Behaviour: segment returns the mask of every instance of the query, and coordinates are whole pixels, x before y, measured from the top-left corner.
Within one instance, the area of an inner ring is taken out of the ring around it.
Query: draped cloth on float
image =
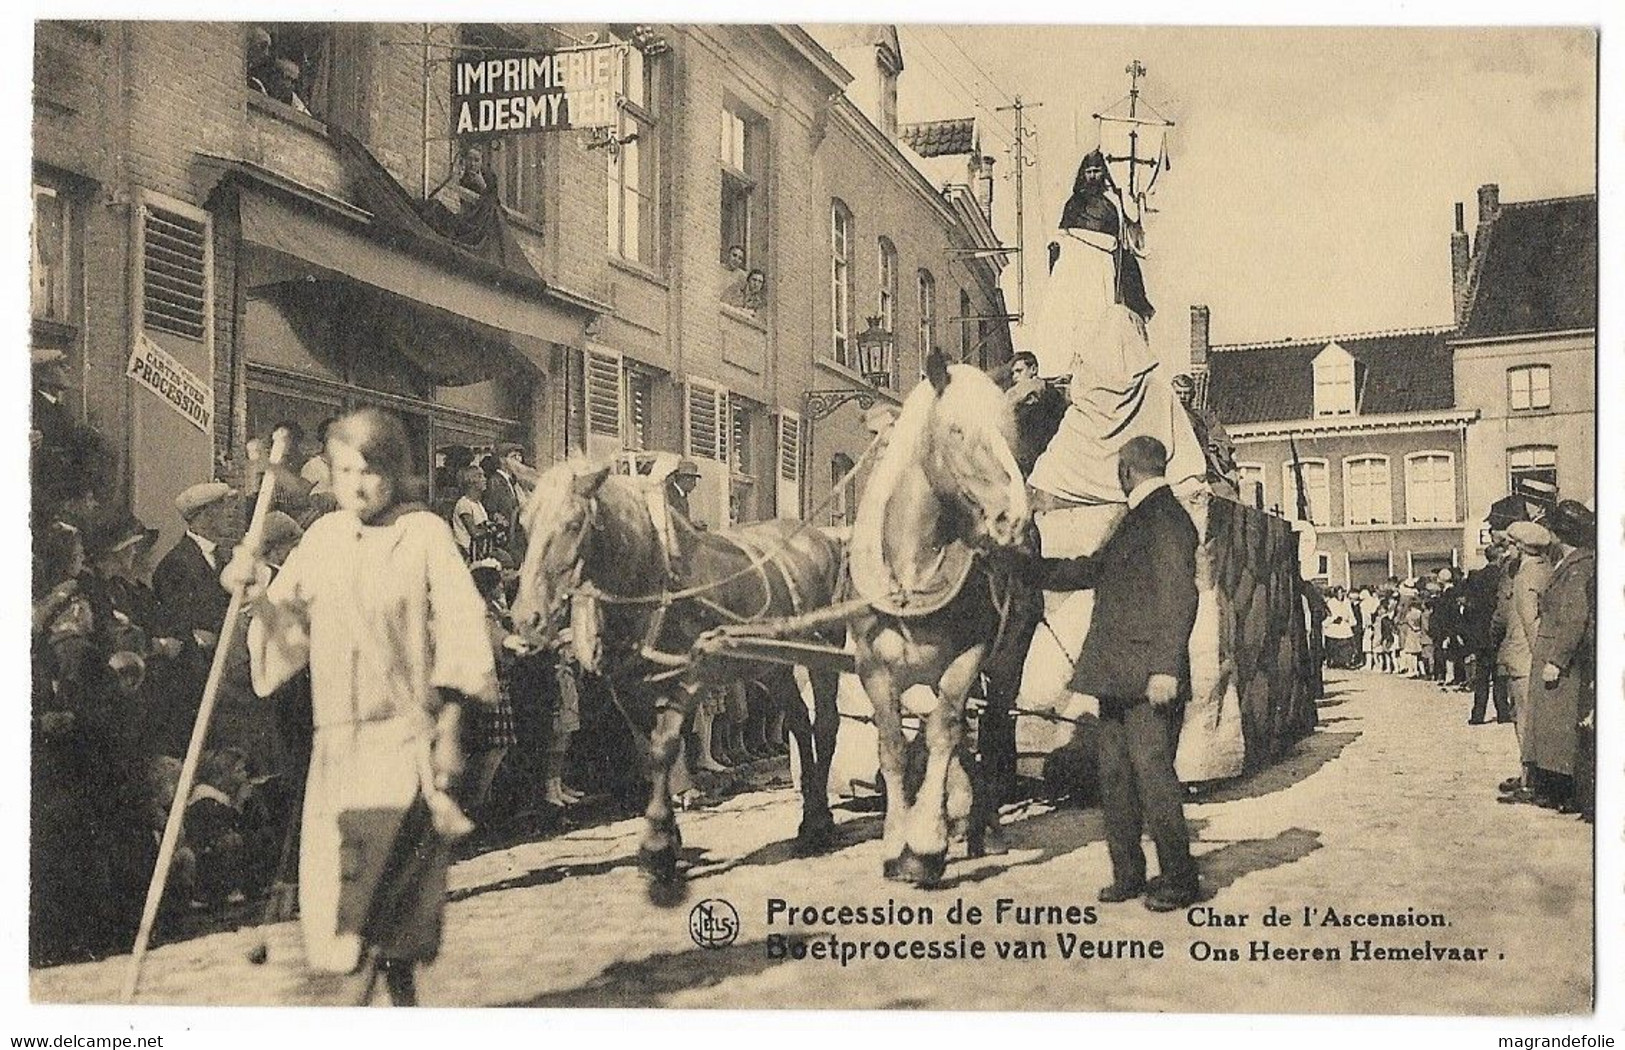
[[[1115,303],[1105,308],[1095,322],[1084,324],[1081,301],[1074,333],[1068,409],[1055,436],[1035,466],[1029,482],[1034,488],[1073,503],[1088,505],[1120,504],[1125,500],[1116,475],[1117,453],[1130,438],[1145,435],[1159,439],[1170,453],[1167,476],[1177,492],[1189,487],[1188,481],[1206,478],[1206,457],[1184,409],[1172,392],[1147,344],[1143,325],[1132,312]]]

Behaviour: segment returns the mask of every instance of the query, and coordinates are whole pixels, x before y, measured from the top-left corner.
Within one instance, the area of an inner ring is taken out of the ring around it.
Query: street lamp
[[[868,328],[857,336],[859,371],[867,383],[878,388],[891,388],[896,345],[892,333],[880,327],[883,318],[872,316],[867,319]]]
[[[877,402],[876,390],[892,388],[895,362],[895,341],[891,332],[881,328],[882,317],[872,316],[867,319],[867,329],[857,335],[856,342],[858,370],[867,386],[861,387],[809,390],[803,394],[802,418],[806,427],[802,476],[804,506],[810,493],[810,473],[816,424],[830,416],[844,404],[855,400],[861,409],[868,410]]]

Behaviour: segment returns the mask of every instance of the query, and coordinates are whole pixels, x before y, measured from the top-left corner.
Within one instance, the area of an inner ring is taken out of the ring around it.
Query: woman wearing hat
[[[415,1004],[414,965],[434,959],[439,949],[449,842],[470,828],[447,794],[463,770],[459,734],[463,703],[494,703],[497,683],[483,602],[458,551],[447,522],[409,499],[414,471],[410,441],[400,419],[374,408],[346,415],[329,430],[327,449],[338,510],[315,521],[269,586],[261,586],[258,559],[243,546],[221,577],[226,588],[242,587],[254,614],[248,637],[255,688],[263,697],[308,665],[312,679],[314,733],[301,833],[298,898],[307,965],[320,974],[347,974],[370,964],[365,996],[370,999],[375,975],[382,974],[392,1003]]]
[[[1551,577],[1553,565],[1547,554],[1553,537],[1545,526],[1530,521],[1515,521],[1505,530],[1513,551],[1503,563],[1503,570],[1510,579],[1508,602],[1496,611],[1505,631],[1497,656],[1497,670],[1507,678],[1509,700],[1513,707],[1522,767],[1522,784],[1513,788],[1502,800],[1509,802],[1543,802],[1547,799],[1539,784],[1534,762],[1534,741],[1530,726],[1545,698],[1529,689],[1532,660],[1532,645],[1537,635],[1541,594]]]
[[[1575,501],[1562,501],[1549,519],[1558,561],[1539,597],[1539,621],[1532,648],[1532,673],[1528,692],[1537,699],[1529,727],[1531,757],[1545,803],[1562,812],[1591,813],[1591,725],[1595,707],[1596,581],[1594,514]],[[1587,737],[1582,748],[1582,729]]]

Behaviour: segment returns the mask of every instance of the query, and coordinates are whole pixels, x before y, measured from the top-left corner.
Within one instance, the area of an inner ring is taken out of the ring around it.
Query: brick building
[[[804,439],[804,392],[834,385],[885,400],[916,381],[915,333],[945,330],[966,293],[971,317],[1004,312],[987,264],[950,269],[948,248],[997,245],[965,187],[937,190],[923,179],[894,139],[845,96],[855,74],[797,26],[436,25],[55,22],[39,24],[36,43],[34,345],[64,348],[78,380],[74,406],[116,443],[119,486],[138,514],[177,533],[170,499],[284,417],[313,425],[356,403],[385,403],[407,419],[434,497],[445,497],[456,462],[501,438],[524,440],[544,463],[569,453],[671,448],[699,460],[704,479],[691,504],[706,521],[802,513],[823,474],[808,467],[862,449],[861,435],[827,426],[814,451]],[[611,133],[559,132],[510,138],[466,156],[452,141],[452,59],[593,44],[614,44],[617,105]],[[209,432],[124,375],[133,350],[155,345],[214,392]],[[840,339],[873,312],[905,352],[881,391],[845,366]],[[846,317],[834,304],[837,204],[849,209]],[[914,275],[932,272],[940,305],[919,300]],[[760,268],[766,284],[743,292],[744,271]],[[743,247],[745,270],[729,270],[729,248]],[[1008,335],[988,332],[981,345],[1008,347]]]
[[[1532,477],[1557,486],[1561,498],[1595,500],[1597,255],[1597,200],[1591,195],[1502,204],[1497,185],[1480,187],[1478,221],[1470,251],[1459,204],[1453,250],[1458,329],[1451,337],[1457,404],[1479,416],[1468,435],[1468,503],[1470,514],[1462,544],[1476,556],[1483,519],[1491,503],[1508,493],[1518,477]]]
[[[1235,445],[1244,499],[1295,520],[1299,518],[1298,478],[1301,474],[1306,506],[1318,540],[1314,577],[1326,583],[1360,586],[1462,564],[1468,430],[1476,414],[1456,408],[1447,327],[1360,335],[1310,337],[1282,342],[1210,345],[1210,316],[1205,306],[1192,307],[1192,366],[1197,373],[1206,372],[1206,400],[1224,422]]]

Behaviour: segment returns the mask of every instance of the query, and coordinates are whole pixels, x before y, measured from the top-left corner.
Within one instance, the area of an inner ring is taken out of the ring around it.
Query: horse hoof
[[[885,879],[895,881],[904,881],[902,873],[902,865],[901,858],[888,858],[883,863],[883,875]]]
[[[652,879],[647,883],[647,894],[649,902],[655,907],[664,909],[678,907],[688,898],[688,883],[684,878],[679,877],[668,881]]]
[[[828,851],[837,841],[836,825],[831,818],[817,821],[804,821],[799,829],[795,843],[795,851],[798,856],[811,856]]]
[[[639,859],[640,868],[647,874],[654,884],[666,884],[682,881],[678,868],[678,852],[674,845],[655,850],[640,848]]]
[[[899,874],[902,879],[923,888],[934,888],[941,880],[946,868],[946,852],[919,854],[906,847],[898,860]]]
[[[988,826],[980,832],[972,835],[968,841],[970,848],[969,855],[973,857],[1000,856],[1009,852],[1009,846],[999,826]]]

